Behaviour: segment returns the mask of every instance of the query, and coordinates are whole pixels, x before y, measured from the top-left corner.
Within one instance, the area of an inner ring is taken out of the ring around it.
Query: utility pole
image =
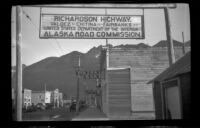
[[[167,40],[168,48],[169,63],[169,66],[173,64],[175,61],[175,57],[174,53],[173,42],[171,32],[172,34],[171,30],[171,26],[169,16],[169,11],[168,7],[165,7],[164,10],[165,17],[166,29]]]
[[[106,49],[107,47],[106,54],[106,67],[109,67],[109,49],[108,38],[106,38]],[[105,8],[105,16],[107,16],[107,8]],[[106,23],[106,19],[105,21],[104,25]],[[104,28],[105,28],[105,27],[104,26]]]
[[[78,71],[77,76],[77,99],[76,102],[77,100],[76,107],[76,114],[78,114],[79,110],[79,86],[80,72],[80,56],[79,54],[78,63],[78,67],[77,71],[78,69],[77,73]]]
[[[105,8],[105,16],[107,16],[107,8]],[[108,46],[108,39],[106,38],[106,46]],[[106,21],[106,20],[105,20]],[[105,22],[106,23],[106,22]]]
[[[22,121],[22,72],[21,55],[21,51],[22,35],[22,8],[20,6],[16,6],[16,79],[17,77],[16,81],[17,85],[16,86],[16,92],[15,90],[16,94],[16,120],[18,121]]]
[[[46,92],[46,82],[44,86],[45,86],[45,94]]]
[[[184,37],[184,33],[182,32],[183,46],[182,44],[183,56],[185,53],[185,46]]]
[[[44,93],[44,103],[46,106],[45,102],[46,104],[46,82],[44,85],[44,90],[45,88]]]
[[[86,103],[88,106],[88,86],[86,84]]]

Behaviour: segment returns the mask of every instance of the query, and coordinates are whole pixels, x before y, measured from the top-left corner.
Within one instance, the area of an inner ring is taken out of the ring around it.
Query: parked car
[[[70,106],[70,112],[75,112],[76,110],[76,103],[74,101]]]
[[[33,106],[28,106],[26,112],[32,112],[37,111],[37,110],[36,106],[32,105]]]
[[[70,109],[71,104],[70,103],[66,103],[65,105],[64,103],[64,107],[68,109],[69,111]]]
[[[84,110],[87,106],[85,102],[86,101],[80,101],[79,104],[79,111],[80,111]]]
[[[48,103],[47,105],[46,103],[46,109],[52,109],[54,105],[52,103]]]
[[[43,103],[38,103],[36,106],[38,110],[45,110],[45,105],[41,104]]]

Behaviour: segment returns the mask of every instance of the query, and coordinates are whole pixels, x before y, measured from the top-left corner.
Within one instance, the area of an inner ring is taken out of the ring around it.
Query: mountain
[[[162,40],[160,41],[154,45],[152,46],[150,46],[144,43],[134,44],[124,44],[126,45],[123,44],[115,46],[114,47],[114,48],[133,49],[149,48],[154,47],[167,47],[167,40]],[[175,40],[173,40],[173,43],[174,47],[182,47],[183,43]],[[185,42],[185,46],[190,46],[191,45],[190,41],[186,41],[188,42]]]
[[[127,44],[125,45],[121,44],[123,45],[118,45],[113,48],[122,48],[135,49],[148,48],[150,48],[150,46],[146,44],[142,43],[138,43],[140,44]]]
[[[151,47],[167,47],[167,40],[162,40],[160,41],[156,44]],[[173,43],[174,47],[182,47],[183,45],[183,43],[175,40],[173,40]],[[190,41],[186,41],[188,42],[185,42],[185,46],[190,46]]]
[[[81,70],[85,71],[86,70],[98,70],[99,68],[99,63],[98,56],[100,53],[102,46],[98,46],[100,47],[94,47],[84,54],[77,51],[74,51],[68,54],[64,55],[60,57],[50,57],[33,64],[25,68],[23,72],[23,88],[26,88],[37,91],[38,90],[44,90],[44,86],[46,83],[46,89],[50,91],[51,91],[57,88],[63,93],[69,97],[70,96],[76,97],[77,78],[75,74],[78,64],[78,59],[80,55],[80,58]],[[80,96],[84,96],[84,90],[86,87],[90,89],[94,89],[96,86],[96,80],[88,80],[80,79]]]

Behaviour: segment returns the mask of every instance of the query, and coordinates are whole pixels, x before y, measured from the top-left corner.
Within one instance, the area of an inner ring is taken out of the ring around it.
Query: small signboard
[[[100,77],[100,72],[98,71],[78,71],[80,72],[76,71],[76,76],[78,76],[78,75],[85,79],[99,79]]]
[[[55,38],[66,39],[64,38],[73,39],[143,39],[144,37],[144,20],[143,15],[107,15],[108,16],[102,15],[92,15],[64,14],[41,14],[40,21],[40,38]]]

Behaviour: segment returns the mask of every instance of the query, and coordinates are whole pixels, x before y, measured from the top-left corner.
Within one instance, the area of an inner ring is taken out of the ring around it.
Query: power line
[[[64,53],[64,51],[61,46],[59,41],[56,39],[54,40],[57,42],[58,46],[60,49],[62,53],[63,55]]]
[[[23,10],[23,14],[25,15],[28,20],[29,18],[29,21],[33,24],[35,28],[39,31],[39,29],[33,22],[28,14]],[[55,39],[56,43],[57,44],[59,49],[61,53],[61,55],[64,54],[63,50],[60,45],[58,41],[58,40]],[[56,51],[57,51],[57,50],[56,49]],[[58,53],[58,55],[59,55],[59,54]]]

